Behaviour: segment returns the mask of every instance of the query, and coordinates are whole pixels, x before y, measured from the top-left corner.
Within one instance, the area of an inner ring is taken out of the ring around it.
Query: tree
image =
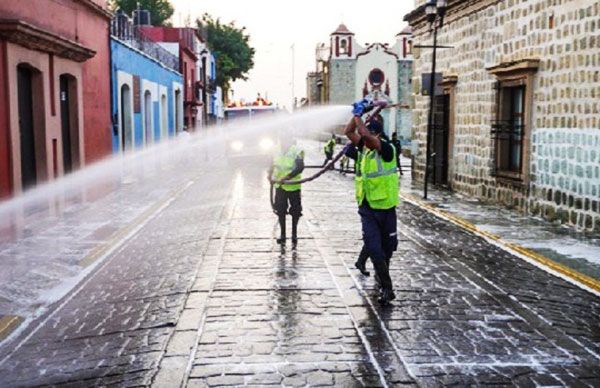
[[[138,2],[141,9],[150,11],[151,15],[151,24],[157,26],[165,26],[170,25],[169,20],[175,11],[169,0],[110,0],[109,7],[114,11],[119,9],[131,16],[134,10],[138,9]]]
[[[245,27],[237,28],[234,22],[227,24],[222,24],[219,19],[215,19],[208,14],[204,14],[201,20],[197,20],[197,24],[200,29],[203,25],[207,32],[207,42],[210,49],[216,58],[217,76],[216,82],[223,90],[223,95],[227,97],[231,81],[232,82],[239,79],[246,80],[248,72],[254,65],[253,59],[255,51],[249,44],[249,36],[245,32]]]

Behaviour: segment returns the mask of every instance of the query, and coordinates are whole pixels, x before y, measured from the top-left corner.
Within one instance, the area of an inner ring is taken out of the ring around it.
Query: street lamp
[[[433,29],[433,44],[432,69],[430,77],[430,86],[429,91],[430,99],[427,130],[426,147],[426,163],[424,185],[424,193],[423,198],[427,200],[427,195],[428,183],[431,166],[431,141],[433,134],[433,111],[434,103],[435,83],[436,61],[437,37],[437,30],[442,27],[447,5],[447,0],[430,0],[425,7],[426,16],[431,28]]]

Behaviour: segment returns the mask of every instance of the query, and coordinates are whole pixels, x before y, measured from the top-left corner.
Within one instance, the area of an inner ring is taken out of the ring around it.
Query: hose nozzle
[[[383,100],[376,100],[372,102],[375,107],[380,107],[382,109],[386,107],[387,105],[387,101]]]

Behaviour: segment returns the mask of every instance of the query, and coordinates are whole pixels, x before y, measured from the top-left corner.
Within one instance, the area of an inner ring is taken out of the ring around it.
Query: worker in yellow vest
[[[333,155],[336,143],[336,138],[335,134],[332,134],[331,138],[329,140],[324,146],[323,151],[324,149],[325,159],[322,166],[324,166],[331,160],[333,159]],[[332,169],[334,169],[336,165],[332,165]]]
[[[389,272],[390,259],[398,244],[396,208],[399,202],[398,185],[399,181],[396,162],[396,151],[392,143],[388,141],[384,134],[382,120],[370,120],[366,126],[361,117],[373,105],[368,99],[354,103],[353,116],[345,128],[345,133],[352,143],[346,150],[346,155],[356,161],[355,168],[355,193],[361,219],[364,247],[374,266],[381,288],[381,294],[378,301],[383,305],[388,305],[395,297]]]
[[[292,218],[292,243],[295,247],[298,239],[297,234],[297,228],[299,220],[302,214],[301,195],[301,184],[287,184],[275,183],[275,189],[274,210],[278,216],[280,228],[280,236],[276,242],[284,246],[286,242],[286,214],[290,214]],[[269,174],[272,181],[290,180],[296,181],[301,179],[301,174],[304,169],[304,151],[298,148],[295,144],[294,139],[288,136],[282,137],[280,150],[274,158],[271,169]]]

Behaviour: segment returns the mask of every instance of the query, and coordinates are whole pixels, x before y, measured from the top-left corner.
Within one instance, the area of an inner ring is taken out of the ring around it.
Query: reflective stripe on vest
[[[384,161],[376,150],[369,150],[366,152],[359,152],[357,160],[355,184],[356,198],[359,205],[366,199],[370,206],[374,209],[388,209],[397,206],[399,202],[398,195],[398,177],[395,156],[395,149],[393,145],[394,153],[394,158],[389,162]]]

